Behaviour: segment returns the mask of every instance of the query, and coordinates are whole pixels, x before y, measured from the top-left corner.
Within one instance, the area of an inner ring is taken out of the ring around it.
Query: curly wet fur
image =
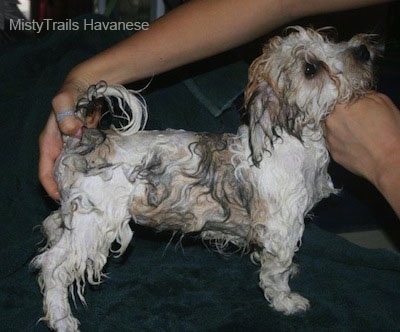
[[[366,35],[359,35],[345,43],[333,43],[314,30],[297,27],[293,33],[284,38],[276,37],[267,44],[263,54],[251,65],[245,99],[251,125],[240,127],[237,134],[213,134],[186,132],[182,130],[142,131],[147,115],[145,104],[135,93],[120,86],[108,86],[101,84],[91,89],[87,98],[79,103],[80,108],[98,97],[105,97],[110,106],[110,112],[117,117],[114,108],[122,110],[123,124],[120,130],[114,127],[107,131],[87,128],[81,140],[67,138],[55,171],[62,195],[61,207],[42,223],[47,245],[33,261],[33,265],[40,269],[39,281],[44,297],[44,318],[50,327],[59,331],[73,331],[78,329],[78,320],[72,316],[68,299],[68,288],[72,297],[76,294],[83,303],[84,283],[97,284],[101,282],[103,268],[110,252],[120,256],[125,251],[133,235],[129,223],[132,218],[135,223],[158,229],[184,233],[200,232],[202,239],[214,241],[222,247],[229,243],[250,251],[252,260],[260,263],[260,287],[273,308],[286,314],[293,314],[307,309],[310,303],[300,295],[291,291],[287,282],[298,270],[291,260],[299,248],[304,228],[304,217],[317,202],[335,192],[327,170],[329,159],[320,124],[337,102],[359,97],[373,86],[372,61],[377,51]],[[115,241],[120,246],[113,250]]]

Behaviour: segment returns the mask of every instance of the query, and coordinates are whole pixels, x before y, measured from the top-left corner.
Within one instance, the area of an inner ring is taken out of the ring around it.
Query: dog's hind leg
[[[72,315],[68,299],[68,289],[74,281],[75,277],[74,273],[69,269],[74,266],[73,257],[69,243],[69,235],[61,236],[61,238],[55,245],[38,256],[32,262],[33,266],[40,269],[39,282],[43,295],[43,308],[45,315],[42,320],[46,321],[50,328],[59,331],[77,331],[79,322]]]
[[[132,236],[132,232],[129,227],[129,217],[114,215],[115,223],[105,219],[103,212],[95,209],[89,210],[77,208],[67,222],[68,226],[64,225],[62,234],[58,241],[53,243],[42,253],[33,260],[33,265],[40,269],[39,281],[44,297],[44,308],[45,316],[43,320],[47,321],[49,327],[58,331],[77,331],[79,322],[72,315],[68,297],[70,293],[74,299],[74,294],[78,295],[79,299],[85,304],[83,295],[86,281],[93,285],[101,283],[102,270],[107,260],[111,245],[115,240],[121,244],[120,250],[124,251]],[[47,235],[54,241],[57,237]],[[53,229],[48,227],[44,230],[48,232]],[[55,231],[59,232],[59,228],[53,227]],[[124,237],[123,242],[120,237]]]
[[[64,228],[61,209],[58,210],[53,212],[43,221],[42,226],[42,231],[45,236],[46,242],[47,240],[46,247],[44,248],[49,248],[59,241],[63,233],[64,229]]]

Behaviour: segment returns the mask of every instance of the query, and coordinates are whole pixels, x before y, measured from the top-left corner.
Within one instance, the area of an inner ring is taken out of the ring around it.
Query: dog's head
[[[273,145],[275,139],[281,135],[283,131],[300,139],[305,127],[313,129],[319,127],[321,120],[328,115],[337,102],[347,102],[362,95],[374,87],[373,62],[379,53],[375,35],[360,34],[355,36],[347,42],[334,43],[319,31],[297,27],[292,27],[294,31],[285,37],[274,37],[264,46],[263,54],[254,61],[250,67],[249,74],[249,80],[245,93],[245,106],[250,120],[250,142],[254,164],[258,165],[262,158],[263,152]]]

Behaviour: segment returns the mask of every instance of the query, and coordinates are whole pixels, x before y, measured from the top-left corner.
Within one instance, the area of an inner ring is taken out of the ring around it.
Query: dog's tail
[[[94,111],[101,111],[101,118],[110,118],[110,123],[109,127],[120,135],[130,135],[144,129],[148,118],[147,107],[145,100],[140,94],[140,91],[130,90],[121,85],[107,85],[106,82],[102,81],[94,85],[90,86],[85,96],[78,101],[76,114],[83,120]]]

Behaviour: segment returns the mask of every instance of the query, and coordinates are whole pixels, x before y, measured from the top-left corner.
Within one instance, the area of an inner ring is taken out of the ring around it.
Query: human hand
[[[96,127],[98,122],[99,117],[99,113],[94,113],[90,118],[86,118],[84,123],[76,117],[71,112],[63,113],[67,116],[59,116],[59,121],[56,120],[57,116],[66,111],[74,110],[79,97],[87,88],[89,84],[84,84],[77,81],[67,81],[63,86],[59,93],[54,97],[52,103],[53,109],[43,130],[39,138],[39,179],[44,188],[51,198],[55,200],[60,200],[60,195],[57,184],[54,178],[54,165],[56,160],[60,154],[63,144],[62,135],[73,136],[79,138],[82,136],[84,127]]]
[[[334,110],[327,118],[324,125],[324,132],[330,153],[334,160],[352,172],[369,180],[385,197],[392,206],[396,213],[400,216],[400,142],[400,111],[387,96],[376,92],[372,92],[354,103],[337,105]]]
[[[363,176],[376,185],[379,175],[388,166],[390,157],[396,155],[400,145],[400,112],[390,99],[385,95],[375,92],[371,92],[361,99],[353,103],[347,104],[338,104],[332,113],[325,121],[325,135],[332,158],[340,164],[355,174]]]

